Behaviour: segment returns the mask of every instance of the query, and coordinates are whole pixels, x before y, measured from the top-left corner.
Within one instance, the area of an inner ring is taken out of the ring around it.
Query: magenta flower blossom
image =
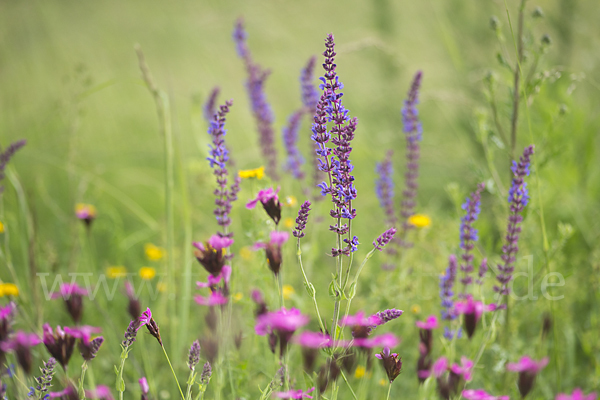
[[[359,311],[354,316],[350,315],[343,317],[339,320],[339,326],[361,326],[366,327],[377,326],[383,324],[383,320],[377,315],[372,315],[368,317],[365,317],[365,312]]]
[[[4,341],[8,336],[11,331],[11,328],[16,309],[16,306],[14,302],[9,302],[6,306],[2,307],[0,305],[0,343]]]
[[[354,338],[353,345],[357,347],[367,348],[382,347],[395,347],[400,343],[400,339],[391,333],[387,333],[371,338]]]
[[[484,311],[494,311],[499,307],[495,304],[484,305],[482,302],[473,300],[472,295],[467,295],[466,301],[460,302],[456,302],[454,309],[457,314],[464,314],[464,319],[465,329],[470,339],[473,336],[478,322]]]
[[[75,323],[79,323],[83,310],[83,296],[88,296],[88,291],[82,288],[73,282],[74,283],[65,283],[61,285],[59,291],[51,293],[50,298],[53,299],[57,299],[62,297],[65,303],[67,310],[73,319]]]
[[[257,242],[253,247],[254,250],[265,249],[266,257],[270,268],[272,272],[277,276],[281,268],[282,260],[282,246],[288,239],[290,235],[286,232],[272,231],[270,234],[270,239],[269,243]]]
[[[272,340],[275,336],[271,334],[276,334],[279,340],[280,348],[280,356],[283,356],[286,350],[288,343],[296,330],[308,323],[309,317],[302,315],[298,309],[293,308],[288,310],[283,307],[279,310],[274,312],[268,312],[257,317],[257,321],[255,327],[255,333],[262,336],[269,335]]]
[[[277,225],[281,218],[281,209],[282,207],[278,197],[279,187],[276,191],[272,188],[268,188],[259,191],[255,199],[249,201],[246,205],[246,209],[254,209],[259,201],[268,215]]]
[[[207,306],[215,306],[220,305],[227,304],[228,300],[220,291],[213,291],[211,295],[207,297],[199,295],[195,295],[194,299],[197,304]]]
[[[75,338],[80,339],[86,341],[90,340],[92,334],[96,334],[101,332],[103,328],[84,325],[85,326],[72,327],[74,328],[66,327],[64,328],[64,332],[74,337]]]
[[[227,259],[225,253],[225,249],[233,244],[233,239],[217,235],[212,235],[206,244],[199,242],[192,242],[193,246],[196,248],[195,255],[200,264],[212,275],[216,278],[221,272]]]
[[[77,399],[77,391],[73,386],[69,386],[63,390],[59,392],[50,392],[49,394],[49,398],[56,398],[62,400],[70,400]]]
[[[139,321],[139,325],[137,328],[138,331],[142,326],[149,324],[152,319],[152,313],[149,307],[147,310],[143,312],[140,316],[138,320]]]
[[[439,378],[447,371],[448,367],[448,361],[446,357],[441,357],[437,360],[436,360],[432,367],[432,371],[435,377]]]
[[[143,326],[145,326],[150,334],[155,337],[162,347],[162,340],[160,335],[159,328],[156,322],[153,318],[150,308],[146,308],[148,309],[142,313],[142,314],[137,321],[136,332]],[[127,331],[126,333],[126,340],[127,338]],[[131,323],[130,326],[131,328]],[[129,327],[128,330],[129,332]]]
[[[149,386],[146,377],[142,377],[139,381],[140,388],[143,395],[147,395],[149,392]]]
[[[584,395],[583,391],[581,389],[577,388],[576,388],[571,395],[565,394],[558,394],[555,400],[596,400],[597,396],[597,392],[592,392],[588,395]]]
[[[548,363],[548,358],[546,357],[539,361],[536,361],[527,356],[523,356],[517,363],[507,363],[507,370],[510,371],[519,373],[518,388],[523,398],[532,390],[537,375]]]
[[[232,270],[230,266],[226,265],[222,268],[220,275],[214,276],[209,274],[208,277],[207,282],[202,282],[198,281],[196,283],[199,288],[214,288],[223,280],[225,286],[227,286],[230,280]]]
[[[461,358],[461,366],[455,363],[449,368],[453,373],[457,375],[461,375],[465,381],[469,382],[472,378],[472,369],[474,365],[473,361],[470,360],[463,356]]]
[[[383,365],[388,377],[391,384],[401,372],[402,366],[402,360],[397,353],[391,353],[389,347],[385,347],[381,353],[375,355],[375,357],[383,361]]]
[[[475,390],[470,389],[462,391],[462,396],[467,400],[510,400],[509,396],[494,396],[489,394],[483,390],[479,389]]]
[[[295,337],[293,341],[303,347],[310,348],[322,348],[331,347],[333,343],[329,335],[319,332],[305,331]]]
[[[308,394],[314,391],[316,387],[314,387],[304,392],[304,391],[300,390],[291,390],[284,392],[275,392],[274,395],[279,398],[284,399],[295,399],[310,398],[314,398]]]
[[[461,357],[461,365],[453,364],[450,368],[448,360],[444,357],[440,357],[433,365],[432,372],[437,381],[437,388],[438,392],[443,399],[448,400],[458,393],[462,382],[469,381],[472,379],[472,370],[474,363],[465,357]]]
[[[19,330],[16,334],[0,343],[0,350],[4,352],[14,352],[19,364],[27,374],[31,374],[32,362],[32,358],[30,348],[41,343],[41,341],[37,335],[33,333],[25,333]]]
[[[98,385],[94,391],[90,390],[85,390],[85,394],[87,398],[95,399],[108,400],[114,400],[109,388],[107,386],[103,385]]]
[[[43,343],[49,352],[62,366],[66,370],[69,361],[72,355],[76,341],[76,337],[72,333],[74,332],[66,326],[64,330],[58,325],[54,331],[49,324],[44,324],[43,329]]]
[[[421,329],[428,330],[432,330],[438,328],[439,325],[437,317],[435,315],[431,315],[424,321],[418,321],[416,322],[416,326]]]

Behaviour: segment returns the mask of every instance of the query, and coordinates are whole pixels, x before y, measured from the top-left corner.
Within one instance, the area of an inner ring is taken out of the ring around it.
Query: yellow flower
[[[292,228],[294,225],[294,219],[289,217],[284,219],[284,226],[287,228]]]
[[[419,314],[421,311],[421,307],[417,304],[413,304],[410,309],[412,313],[417,314]]]
[[[380,379],[379,384],[382,386],[387,386],[389,383],[390,382],[384,379]]]
[[[418,228],[423,228],[428,227],[431,223],[431,218],[428,216],[424,214],[415,214],[408,218],[408,222]]]
[[[261,167],[253,169],[247,170],[240,170],[238,173],[239,177],[243,179],[253,178],[262,179],[264,175],[265,166],[261,166]]]
[[[162,293],[166,291],[167,287],[167,285],[166,283],[161,281],[157,285],[157,290]]]
[[[165,256],[166,252],[163,248],[154,245],[154,244],[150,243],[146,243],[144,247],[145,254],[147,259],[151,261],[157,261],[161,259]]]
[[[5,230],[4,225],[0,220],[0,235],[2,232],[3,234]]]
[[[289,300],[291,297],[295,292],[294,288],[291,285],[287,284],[285,286],[284,284],[282,289],[283,291],[283,295],[284,299]]]
[[[127,271],[125,267],[123,266],[111,266],[106,269],[107,276],[112,279],[124,277],[127,275]]]
[[[355,371],[354,377],[359,379],[365,376],[366,370],[367,369],[363,366],[358,366]]]
[[[81,203],[77,203],[75,207],[76,216],[81,219],[92,219],[96,217],[97,211],[95,206],[90,204]]]
[[[245,246],[241,248],[239,252],[243,260],[250,260],[254,258],[254,253],[249,246]]]
[[[237,293],[235,293],[232,297],[234,302],[239,302],[243,297],[243,293],[239,292]]]
[[[139,273],[140,277],[144,280],[150,280],[155,277],[156,273],[155,269],[151,267],[142,267],[141,269],[140,267]]]
[[[295,196],[291,195],[285,197],[285,202],[284,204],[289,207],[292,207],[296,205],[297,203],[297,199]]]
[[[2,283],[4,284],[0,284],[0,297],[7,296],[11,296],[15,297],[19,295],[19,290],[17,286],[15,284],[11,283]]]

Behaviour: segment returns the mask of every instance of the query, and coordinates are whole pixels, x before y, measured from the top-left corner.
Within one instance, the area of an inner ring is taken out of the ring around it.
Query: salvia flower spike
[[[396,233],[396,229],[394,228],[390,228],[380,235],[373,243],[374,247],[378,250],[380,251],[393,240],[394,236]]]
[[[304,159],[301,154],[297,146],[298,136],[298,132],[300,128],[302,118],[304,114],[304,108],[298,110],[291,114],[288,120],[288,124],[282,128],[282,134],[287,156],[286,170],[290,172],[295,179],[304,179],[304,173],[301,168],[304,163]]]
[[[305,230],[308,219],[311,203],[307,199],[301,206],[298,213],[298,217],[296,219],[296,226],[293,232],[293,236],[299,239],[305,236],[304,230]]]
[[[456,278],[457,270],[457,259],[455,255],[449,255],[449,264],[444,275],[440,276],[440,294],[442,310],[441,313],[442,319],[447,320],[452,320],[456,318],[456,316],[453,310],[454,300],[454,294],[453,289]]]
[[[3,151],[0,146],[0,182],[4,179],[5,175],[4,171],[8,163],[15,153],[26,144],[26,140],[20,140],[10,144],[7,148]],[[0,183],[0,195],[3,193],[4,188]]]
[[[466,200],[462,207],[466,214],[461,218],[460,233],[460,247],[463,251],[461,257],[460,269],[463,274],[461,279],[462,287],[462,297],[466,295],[467,286],[471,284],[473,279],[470,275],[474,271],[473,262],[473,256],[472,252],[478,239],[478,231],[473,226],[479,216],[481,208],[481,193],[485,187],[483,183],[480,183],[477,188]]]
[[[199,362],[200,358],[200,348],[201,350],[200,344],[198,340],[197,340],[192,343],[192,344],[189,351],[188,360],[188,368],[193,371],[195,367]]]
[[[55,371],[56,361],[54,358],[50,357],[48,361],[44,363],[44,367],[40,368],[41,372],[41,376],[35,378],[36,386],[31,388],[29,395],[29,397],[36,396],[37,399],[45,399],[47,395],[46,394],[51,386],[51,382]]]
[[[220,86],[215,86],[211,91],[203,107],[203,115],[206,121],[210,123],[216,113],[216,103],[218,96],[220,92]]]

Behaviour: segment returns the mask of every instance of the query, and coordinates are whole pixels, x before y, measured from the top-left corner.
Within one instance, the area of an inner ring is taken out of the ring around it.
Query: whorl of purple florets
[[[0,182],[2,181],[5,175],[4,172],[6,166],[14,154],[21,148],[26,145],[26,140],[20,140],[10,144],[3,152],[0,146]],[[0,195],[4,189],[0,184]]]
[[[509,295],[508,283],[512,280],[512,275],[518,249],[518,241],[521,228],[519,225],[523,219],[521,214],[529,199],[529,195],[524,178],[529,175],[529,170],[531,161],[531,157],[534,152],[534,146],[530,145],[524,149],[523,155],[520,157],[519,164],[514,161],[511,169],[514,175],[508,197],[510,208],[506,237],[506,243],[502,249],[503,253],[502,257],[503,263],[498,265],[499,274],[496,277],[501,286],[495,286],[493,289],[503,295]]]
[[[215,86],[212,90],[203,108],[203,114],[205,119],[210,123],[213,117],[216,112],[216,101],[218,96],[220,92],[220,86]]]
[[[460,268],[463,273],[461,280],[463,287],[463,294],[466,294],[466,289],[468,285],[472,283],[472,278],[470,275],[473,270],[473,256],[472,251],[478,238],[478,231],[473,226],[474,222],[478,219],[481,205],[481,193],[485,187],[484,183],[480,183],[477,188],[466,200],[462,207],[466,214],[461,218],[460,233],[460,246],[463,251],[461,258]]]
[[[316,62],[316,57],[312,56],[308,61],[305,67],[302,69],[300,79],[301,85],[302,101],[303,105],[307,108],[310,113],[314,112],[316,105],[319,100],[319,94],[315,87],[313,83],[313,77],[314,69]]]
[[[199,363],[200,357],[200,351],[201,349],[200,344],[198,340],[195,340],[192,344],[190,348],[188,357],[188,361],[187,365],[190,370],[195,370],[195,366]]]
[[[353,168],[349,158],[352,148],[350,144],[353,138],[357,123],[357,118],[348,118],[348,110],[344,108],[341,101],[343,94],[339,91],[343,86],[336,73],[334,36],[330,33],[326,39],[325,61],[323,65],[325,72],[324,77],[320,78],[322,82],[319,87],[323,92],[317,104],[312,129],[313,134],[311,138],[317,143],[317,150],[319,169],[328,174],[329,183],[323,182],[318,185],[323,196],[330,194],[334,205],[329,214],[339,222],[329,227],[340,236],[349,233],[348,225],[340,223],[342,219],[350,220],[356,217],[356,211],[352,206],[352,201],[356,199],[357,193],[353,183],[355,177],[351,175]],[[355,237],[353,239],[345,238],[346,247],[331,249],[334,257],[343,254],[348,255],[355,250],[359,240]],[[325,146],[330,140],[335,147],[332,149]],[[327,130],[327,122],[333,122],[331,129]]]
[[[208,382],[212,374],[212,368],[209,362],[207,360],[203,366],[203,370],[201,374],[200,381],[202,385],[206,385]]]
[[[404,313],[402,312],[404,311],[393,308],[394,309],[389,309],[379,312],[378,311],[375,315],[381,320],[381,325],[393,320],[399,317]]]
[[[418,118],[418,112],[416,108],[422,75],[422,71],[418,71],[414,78],[406,100],[402,109],[402,117],[407,146],[406,154],[407,164],[405,175],[405,188],[402,193],[403,197],[401,204],[401,214],[403,221],[402,233],[400,237],[401,244],[406,247],[410,247],[411,243],[406,240],[406,233],[415,227],[408,222],[408,218],[414,214],[414,209],[416,205],[416,200],[418,184],[420,149],[419,142],[422,138],[422,125]]]
[[[451,320],[457,318],[453,311],[453,307],[454,303],[453,299],[454,295],[453,288],[455,282],[457,271],[457,259],[455,255],[450,255],[449,260],[449,264],[444,275],[440,276],[440,297],[442,301],[441,304],[442,308],[441,315],[442,319]]]
[[[386,158],[380,163],[376,164],[376,172],[379,177],[376,181],[376,191],[380,204],[386,215],[386,222],[391,225],[394,225],[397,219],[395,214],[394,203],[394,183],[392,178],[393,174],[392,158],[393,154],[393,150],[389,150],[386,155]]]
[[[274,147],[274,133],[272,125],[274,118],[272,110],[267,100],[264,90],[264,84],[271,71],[267,70],[263,70],[262,67],[254,62],[246,42],[247,34],[244,27],[242,18],[237,20],[233,36],[238,54],[243,59],[248,76],[246,85],[252,109],[257,126],[261,151],[267,162],[267,169],[270,176],[274,179],[278,179],[277,171],[277,167],[276,151]]]
[[[390,228],[380,235],[373,243],[373,244],[377,250],[381,251],[393,238],[396,232],[396,228]]]
[[[301,167],[304,162],[304,160],[297,147],[298,133],[300,126],[302,117],[304,114],[304,110],[300,109],[293,113],[289,118],[288,125],[284,126],[282,130],[284,144],[288,158],[287,160],[286,169],[291,172],[295,179],[302,179],[305,177]]]
[[[51,382],[54,374],[54,369],[56,365],[56,360],[52,357],[46,362],[44,362],[44,366],[41,370],[41,376],[35,378],[36,386],[31,388],[32,390],[30,398],[34,395],[39,396],[36,398],[47,398],[44,394],[48,391],[51,386]]]
[[[311,205],[310,201],[306,200],[301,206],[298,213],[298,217],[296,219],[296,226],[293,231],[293,235],[298,238],[301,238],[305,236],[304,229],[305,229],[309,214]]]
[[[214,192],[216,197],[215,202],[216,207],[214,211],[218,224],[225,229],[231,222],[229,215],[232,207],[231,203],[237,198],[237,193],[239,190],[239,182],[235,181],[231,188],[227,188],[228,178],[228,171],[225,165],[229,159],[228,151],[225,145],[224,137],[226,134],[224,127],[226,121],[226,117],[232,104],[231,99],[224,104],[220,106],[219,111],[213,115],[208,131],[208,133],[212,138],[212,142],[209,153],[210,155],[207,159],[210,163],[210,167],[214,169],[214,174],[216,178],[218,187]]]
[[[482,285],[483,283],[483,279],[488,269],[488,267],[487,258],[484,258],[481,263],[480,266],[478,274],[478,278],[476,281],[477,284]]]
[[[131,321],[127,328],[125,332],[124,339],[122,342],[122,347],[126,348],[130,347],[136,339],[137,333],[140,327],[140,324],[139,319],[135,319]]]

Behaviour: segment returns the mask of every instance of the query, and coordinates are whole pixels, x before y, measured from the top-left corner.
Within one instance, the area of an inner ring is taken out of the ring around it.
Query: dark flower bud
[[[84,339],[80,339],[78,346],[82,357],[87,361],[94,359],[98,351],[104,340],[104,338],[100,336],[90,341]]]
[[[401,372],[402,366],[402,361],[396,353],[391,353],[389,348],[387,346],[381,353],[374,355],[379,359],[383,361],[383,366],[387,374],[390,383],[392,383]]]
[[[149,322],[145,325],[151,335],[155,337],[158,341],[161,346],[163,346],[163,345],[160,334],[158,325],[157,324],[153,318],[151,318]]]
[[[547,46],[551,45],[552,43],[551,37],[547,34],[544,34],[541,39],[541,41],[542,45]]]
[[[206,358],[209,362],[213,364],[217,358],[219,349],[218,342],[213,338],[208,337],[200,339],[201,348],[204,353]]]

